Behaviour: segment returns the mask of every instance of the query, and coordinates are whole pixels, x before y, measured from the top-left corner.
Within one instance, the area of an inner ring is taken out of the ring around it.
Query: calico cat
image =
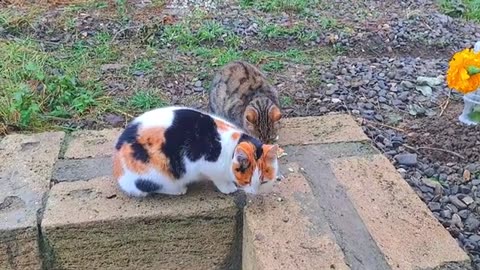
[[[218,71],[213,80],[209,98],[209,107],[211,112],[232,122],[243,129],[249,134],[259,139],[264,143],[272,143],[276,139],[279,126],[279,121],[282,116],[280,109],[277,91],[266,79],[260,70],[253,65],[243,61],[236,61],[228,64]]]
[[[222,193],[229,194],[241,189],[248,193],[256,194],[260,187],[273,185],[276,179],[278,171],[277,150],[279,145],[271,145],[263,144],[257,139],[247,134],[232,124],[216,116],[197,110],[185,107],[172,106],[152,110],[144,113],[129,123],[119,137],[115,147],[115,151],[113,159],[113,174],[123,192],[133,197],[143,197],[152,193],[160,193],[174,195],[181,195],[186,193],[188,184],[203,180],[211,180]]]

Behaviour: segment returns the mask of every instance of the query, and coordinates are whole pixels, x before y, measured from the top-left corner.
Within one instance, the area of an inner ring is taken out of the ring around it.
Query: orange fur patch
[[[272,121],[275,122],[279,121],[282,117],[282,115],[279,108],[276,106],[272,106],[269,112],[269,116]]]
[[[231,136],[232,140],[237,141],[238,141],[241,135],[241,133],[237,132],[233,132]]]
[[[254,145],[248,142],[243,142],[239,144],[238,143],[237,148],[242,150],[247,156],[250,166],[244,171],[245,172],[237,171],[241,166],[241,164],[237,163],[233,163],[234,174],[238,184],[242,186],[248,185],[251,181],[251,178],[253,174],[254,169],[256,165],[256,162],[254,157],[255,147]]]
[[[133,156],[133,150],[131,144],[124,144],[119,151],[119,153],[123,158],[125,162],[126,167],[130,170],[138,174],[141,174],[145,173],[148,169],[148,165],[140,161],[136,160]]]
[[[115,180],[116,178],[117,182],[123,174],[123,169],[122,167],[120,154],[118,152],[114,154],[113,159],[113,174]]]
[[[245,113],[245,117],[247,120],[249,122],[253,124],[256,123],[258,115],[257,110],[251,107],[247,107]]]
[[[173,175],[170,170],[170,164],[169,160],[160,149],[161,149],[165,141],[164,132],[165,134],[165,129],[156,127],[157,128],[151,128],[145,129],[140,131],[137,141],[147,150],[149,157],[149,163],[157,170],[173,179]]]
[[[274,169],[273,166],[270,166],[271,162],[276,158],[277,151],[274,149],[275,145],[263,145],[262,147],[263,151],[263,155],[262,156],[259,160],[259,164],[258,164],[261,175],[261,179],[264,180],[264,178],[271,179],[275,179]],[[277,148],[278,150],[278,145]]]
[[[223,132],[227,131],[234,128],[235,127],[230,124],[226,122],[221,120],[216,119],[214,120],[216,124],[218,129]]]

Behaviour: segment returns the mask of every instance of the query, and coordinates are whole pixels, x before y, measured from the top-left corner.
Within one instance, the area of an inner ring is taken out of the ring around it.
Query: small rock
[[[471,204],[474,202],[473,198],[469,196],[465,196],[462,200],[466,205],[470,205]]]
[[[425,86],[425,85],[423,86],[416,86],[416,90],[420,91],[424,96],[429,97],[431,96],[433,92],[431,87],[429,86]]]
[[[464,209],[466,210],[462,210],[458,212],[458,215],[463,219],[465,219],[469,216],[470,212],[471,211]]]
[[[382,122],[384,121],[382,120],[384,120],[382,116],[378,114],[375,114],[374,117],[377,121]]]
[[[437,202],[431,202],[428,204],[428,208],[429,207],[431,211],[440,211],[441,209],[441,204]]]
[[[457,214],[453,214],[452,217],[452,225],[454,225],[458,227],[459,228],[463,228],[463,224],[461,219],[459,215]]]
[[[399,84],[405,88],[409,89],[413,89],[415,86],[412,82],[408,81],[403,81]]]
[[[342,101],[340,99],[336,98],[333,98],[331,99],[332,103],[338,104],[336,103],[341,103]]]
[[[465,194],[469,194],[471,192],[471,188],[470,187],[465,185],[461,185],[459,189],[461,193]]]
[[[460,209],[464,209],[467,208],[467,205],[461,200],[456,196],[449,196],[450,202],[458,208]]]
[[[474,231],[475,230],[480,226],[480,222],[477,218],[472,215],[470,215],[465,222],[465,228],[470,231]]]
[[[417,84],[420,85],[427,85],[431,87],[434,87],[442,84],[443,83],[443,79],[441,76],[437,77],[429,77],[419,76],[417,79]]]
[[[289,220],[289,218],[287,217],[283,217],[282,220],[284,222],[288,222]]]
[[[106,115],[105,115],[104,119],[106,122],[114,127],[121,127],[123,124],[125,120],[123,119],[125,118],[116,114],[108,114]]]
[[[194,85],[196,88],[200,88],[202,86],[202,82],[199,80],[197,81],[196,81]]]
[[[417,165],[417,154],[413,154],[408,153],[404,154],[399,154],[394,157],[397,162],[402,165],[409,166],[413,166]]]
[[[448,219],[451,219],[452,215],[452,211],[447,209],[448,210],[445,210],[441,211],[441,217]]]
[[[428,169],[424,171],[424,173],[427,177],[431,177],[435,174],[435,170],[432,168],[428,168]]]
[[[475,242],[479,242],[480,240],[480,235],[476,234],[472,234],[474,235],[471,235],[468,239],[471,241]]]

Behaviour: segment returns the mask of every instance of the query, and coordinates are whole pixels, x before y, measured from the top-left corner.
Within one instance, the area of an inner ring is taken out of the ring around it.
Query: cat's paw
[[[236,192],[238,189],[235,185],[234,183],[225,183],[218,185],[218,184],[216,185],[220,192],[224,193],[225,194],[230,194]]]

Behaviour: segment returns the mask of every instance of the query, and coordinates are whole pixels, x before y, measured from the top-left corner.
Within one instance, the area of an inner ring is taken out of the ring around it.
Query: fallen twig
[[[405,132],[405,130],[388,125],[372,121],[362,118],[362,124],[364,123],[368,123],[379,126],[395,130],[401,132]]]
[[[406,144],[402,145],[406,148],[413,150],[417,152],[422,149],[428,150],[439,151],[445,152],[456,156],[462,159],[465,159],[465,157],[457,153],[446,149],[431,147],[413,147]]]
[[[446,102],[440,107],[442,107],[441,111],[439,115],[441,117],[448,106],[450,101],[452,90],[450,90],[448,95],[447,98]]]

